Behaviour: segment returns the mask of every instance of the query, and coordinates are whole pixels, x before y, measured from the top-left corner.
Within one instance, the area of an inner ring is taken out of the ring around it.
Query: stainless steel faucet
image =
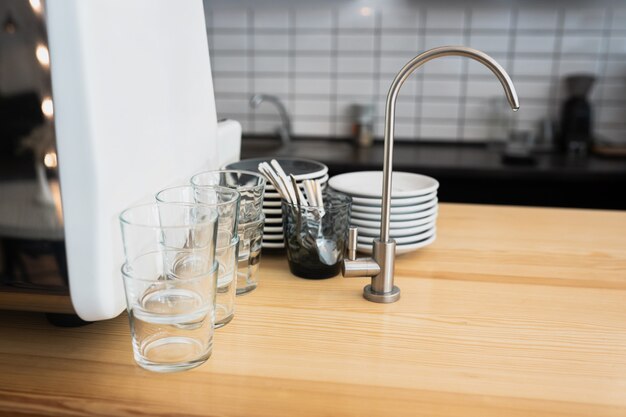
[[[277,133],[279,136],[283,145],[289,144],[291,140],[291,123],[289,115],[285,107],[277,96],[265,94],[256,94],[250,97],[250,105],[252,108],[256,108],[264,102],[269,102],[275,105],[279,113],[283,125],[277,127]]]
[[[492,58],[482,52],[465,46],[444,46],[428,50],[410,60],[396,75],[389,90],[386,101],[384,139],[384,158],[382,196],[382,213],[379,239],[374,239],[373,246],[373,257],[356,259],[357,236],[358,232],[356,227],[350,227],[347,259],[343,261],[342,269],[343,277],[371,277],[371,284],[364,287],[364,297],[369,301],[381,303],[391,303],[397,301],[400,297],[400,289],[394,285],[395,241],[390,238],[390,218],[393,151],[395,112],[396,100],[400,89],[407,78],[418,68],[430,60],[446,56],[460,56],[473,59],[481,63],[491,70],[501,83],[511,108],[515,111],[519,109],[519,101],[513,83],[504,69]]]

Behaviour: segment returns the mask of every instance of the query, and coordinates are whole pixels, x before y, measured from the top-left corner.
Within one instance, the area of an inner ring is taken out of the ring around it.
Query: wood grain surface
[[[338,277],[317,281],[299,279],[289,274],[284,256],[263,254],[259,289],[238,299],[235,320],[216,332],[213,356],[206,364],[192,371],[163,375],[143,371],[133,361],[126,316],[76,329],[53,328],[37,313],[0,311],[0,415],[53,416],[401,416],[626,416],[626,212],[592,211],[441,204],[437,240],[431,247],[397,258],[396,283],[402,290],[401,301],[386,306],[365,301],[360,294],[368,280]]]

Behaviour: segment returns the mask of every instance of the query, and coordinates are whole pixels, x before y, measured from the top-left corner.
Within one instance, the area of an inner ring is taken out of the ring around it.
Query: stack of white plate
[[[321,163],[312,160],[289,158],[257,158],[255,159],[248,159],[229,164],[224,168],[258,172],[258,165],[262,162],[269,162],[273,159],[276,159],[287,175],[293,174],[304,193],[302,182],[304,179],[319,180],[323,189],[328,181],[328,167]],[[268,181],[265,191],[263,205],[263,211],[265,215],[265,223],[262,247],[266,248],[284,248],[284,241],[282,220],[281,197],[273,186]]]
[[[396,242],[396,253],[401,254],[411,252],[434,242],[436,238],[436,220],[438,212],[437,190],[440,184],[434,179],[423,175],[403,172],[394,172],[392,181],[390,227],[390,235]],[[371,254],[373,239],[380,237],[380,225],[382,208],[382,179],[383,173],[379,171],[364,171],[338,175],[331,178],[328,183],[331,188],[349,195],[353,198],[351,218],[351,225],[357,226],[359,230],[358,241],[358,251]]]

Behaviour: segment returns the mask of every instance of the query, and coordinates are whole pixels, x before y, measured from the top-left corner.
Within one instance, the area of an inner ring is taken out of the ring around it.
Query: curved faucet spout
[[[434,59],[447,56],[460,56],[474,59],[489,68],[501,83],[511,108],[515,111],[519,108],[519,100],[514,85],[505,70],[492,58],[488,55],[472,48],[461,46],[444,46],[431,49],[422,53],[411,60],[400,70],[394,79],[389,90],[386,101],[384,137],[384,156],[382,202],[381,230],[380,241],[384,243],[389,242],[390,238],[389,230],[392,176],[393,147],[394,135],[395,111],[396,100],[400,89],[407,78],[418,68],[427,62]]]

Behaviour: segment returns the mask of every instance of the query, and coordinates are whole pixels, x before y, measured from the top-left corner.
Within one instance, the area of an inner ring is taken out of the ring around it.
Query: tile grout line
[[[562,8],[558,8],[558,16],[555,44],[552,59],[551,75],[550,75],[552,90],[549,95],[548,104],[552,111],[553,118],[558,119],[559,111],[558,101],[561,85],[559,74],[561,67],[561,63],[563,39],[563,34],[565,15],[565,10]]]
[[[296,117],[297,111],[296,112],[295,89],[296,82],[295,77],[295,65],[296,35],[295,28],[296,24],[295,11],[291,6],[288,10],[288,31],[289,35],[288,52],[288,68],[287,72],[288,82],[288,102],[286,105],[291,122],[292,134],[295,130],[294,127],[298,125]]]
[[[246,8],[246,18],[247,28],[246,32],[247,36],[246,43],[248,64],[247,65],[248,69],[247,73],[248,79],[248,86],[247,99],[255,92],[254,67],[255,52],[254,43],[254,12],[252,8]],[[256,128],[256,116],[254,111],[247,110],[247,116],[247,133],[255,132]]]
[[[465,58],[462,62],[460,91],[457,127],[457,135],[456,142],[463,142],[465,138],[465,116],[466,112],[465,110],[469,79],[469,60]],[[465,8],[464,21],[463,44],[468,45],[470,41],[472,18],[472,11],[469,6]]]
[[[338,66],[338,15],[339,13],[337,8],[333,6],[331,17],[331,45],[330,58],[331,56],[330,65],[330,79],[331,89],[330,93],[331,105],[331,116],[330,120],[332,133],[337,137],[339,135],[338,122],[338,111],[337,92],[338,80],[337,76]]]
[[[370,101],[374,106],[374,114],[380,114],[380,106],[377,105],[378,101],[376,99],[379,95],[381,80],[381,67],[382,45],[382,21],[384,17],[381,9],[377,9],[375,16],[374,39],[374,46],[373,55],[374,65],[372,77],[373,83],[372,97]],[[373,125],[374,132],[376,132],[376,123],[374,120]],[[384,112],[385,105],[383,100],[382,108]],[[384,138],[384,132],[383,134],[383,140]]]
[[[415,141],[421,141],[421,136],[423,117],[423,102],[424,80],[424,71],[420,71],[416,74],[417,80],[415,86],[415,107],[416,105],[415,113],[415,120],[414,131]],[[418,17],[419,19],[419,24],[417,34],[418,49],[420,53],[425,51],[426,24],[427,18],[427,10],[426,6],[423,6],[418,9],[420,13]]]

